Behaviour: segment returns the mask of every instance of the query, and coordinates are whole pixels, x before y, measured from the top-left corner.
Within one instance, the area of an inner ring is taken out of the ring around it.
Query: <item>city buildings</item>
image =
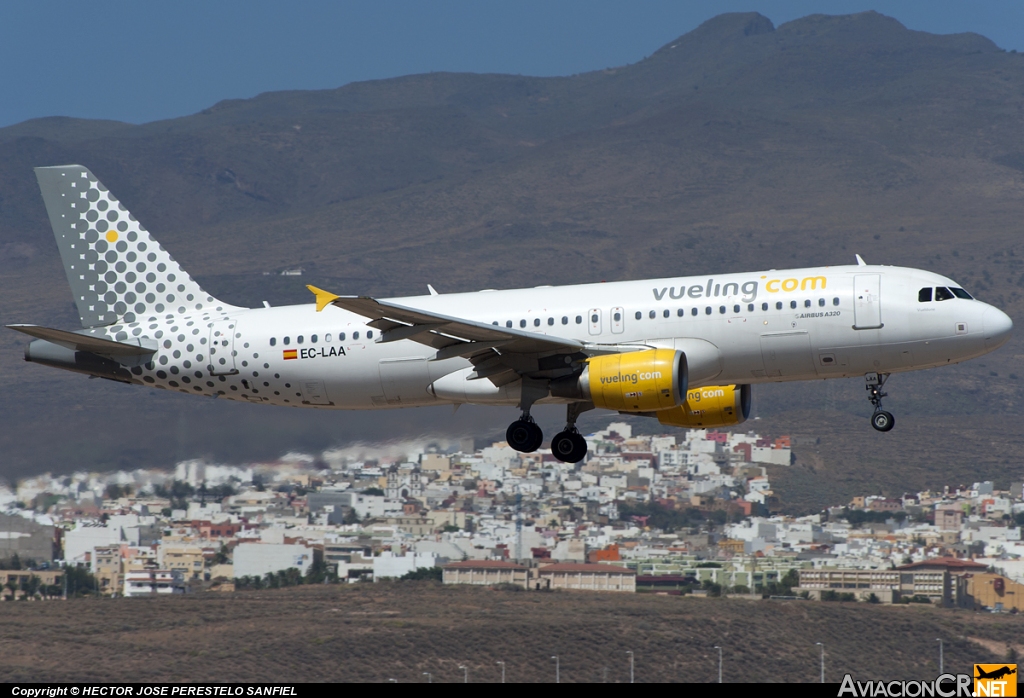
[[[318,454],[291,454],[275,462],[236,466],[192,460],[178,464],[174,471],[140,470],[26,478],[14,489],[0,485],[0,565],[26,567],[4,597],[23,598],[32,575],[69,566],[91,574],[88,592],[127,596],[308,583],[355,583],[436,574],[447,584],[505,584],[570,592],[636,592],[639,576],[643,593],[786,596],[829,600],[843,597],[894,604],[908,600],[974,608],[1016,609],[1017,585],[1024,584],[1023,500],[1019,483],[1002,492],[986,481],[956,489],[889,496],[863,495],[808,517],[781,516],[771,477],[792,462],[792,440],[749,432],[691,431],[668,435],[634,435],[628,423],[615,423],[586,437],[590,449],[585,463],[566,465],[543,453],[521,454],[498,442],[478,449],[470,443],[412,443],[335,449]]]

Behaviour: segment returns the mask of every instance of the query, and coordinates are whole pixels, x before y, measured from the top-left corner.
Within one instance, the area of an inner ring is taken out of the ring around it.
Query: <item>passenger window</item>
[[[591,315],[591,323],[596,324],[599,322],[599,317],[596,313]]]
[[[695,306],[693,309],[692,307],[691,314],[693,316],[697,316],[699,313],[698,309]]]
[[[670,311],[667,309],[666,308],[663,312],[663,317],[665,318],[669,318],[670,316]]]
[[[840,304],[840,300],[838,297],[834,297],[833,300],[833,306],[839,306]]]
[[[797,305],[797,303],[794,299],[793,301],[790,301],[790,305],[791,309],[796,309]]]
[[[567,325],[568,323],[568,317],[563,315],[562,322],[563,325]]]
[[[548,323],[546,323],[550,326],[553,326],[555,322],[553,317],[549,317],[548,319]]]
[[[537,317],[534,321],[534,325],[535,327],[539,327],[541,323],[540,319],[538,318]]]
[[[642,318],[642,312],[638,311],[635,314],[635,319],[637,320],[641,320]]]
[[[919,290],[918,299],[919,302],[931,302],[933,289],[931,287],[927,287]]]
[[[734,305],[733,311],[735,315],[741,312],[741,306],[739,305]]]
[[[315,333],[314,335],[311,335],[310,341],[315,344],[316,342],[317,344],[318,337]]]
[[[974,299],[971,295],[962,288],[951,287],[950,289],[957,298],[966,299]]]
[[[935,292],[935,301],[943,301],[953,299],[954,295],[947,288],[943,287],[936,287]]]
[[[499,325],[498,321],[494,321],[493,323],[492,321],[492,325],[497,326]]]
[[[726,306],[722,305],[724,306],[720,306],[719,310],[720,314],[724,314],[728,311],[727,310]]]
[[[681,308],[677,310],[677,316],[679,317],[683,317],[685,316],[685,312],[684,309]]]
[[[705,310],[706,315],[711,315],[713,311],[711,306],[707,306]]]
[[[346,337],[346,333],[342,332],[340,332],[338,336],[339,341],[345,341]]]
[[[331,333],[326,333],[324,339],[326,343],[330,343],[332,341],[332,337]]]
[[[656,315],[656,311],[652,310],[650,311],[649,312],[649,318],[651,319],[655,319]]]
[[[373,332],[374,331],[370,330],[366,332],[366,336],[368,339],[372,339],[373,337]]]
[[[812,305],[811,300],[808,299],[804,301],[804,307],[806,308],[810,308]]]
[[[578,315],[577,315],[575,319],[576,324],[582,324],[583,318],[582,320],[582,316]]]
[[[781,302],[777,302],[776,305],[776,309],[778,310],[782,310],[783,308],[783,303]]]
[[[513,324],[511,320],[507,321],[506,322],[506,327],[508,328],[512,328],[513,326]]]
[[[762,311],[768,311],[769,307],[769,305],[767,302],[763,302],[762,305]]]
[[[819,307],[824,307],[826,303],[824,298],[820,298],[818,302]]]
[[[353,332],[353,340],[358,340],[359,338],[359,332],[357,331],[358,332]]]
[[[748,312],[754,312],[755,308],[754,304],[752,303],[750,304],[748,304]]]
[[[283,339],[283,344],[286,345],[290,345],[290,337],[286,336]]]
[[[276,338],[272,337],[269,342],[270,346],[276,346],[277,341]]]
[[[525,328],[527,324],[525,319],[521,319],[519,324],[520,328]]]
[[[300,335],[297,338],[297,344],[303,344],[304,340],[304,336]]]

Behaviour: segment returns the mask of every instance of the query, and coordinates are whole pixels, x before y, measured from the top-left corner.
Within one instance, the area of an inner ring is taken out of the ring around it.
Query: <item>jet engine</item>
[[[631,352],[598,356],[589,359],[581,375],[552,382],[551,391],[554,396],[582,399],[592,402],[596,407],[624,412],[651,412],[668,409],[682,404],[688,385],[686,355],[673,349],[650,349]]]
[[[751,404],[751,390],[749,385],[733,385],[729,386],[709,386],[687,390],[685,403],[671,409],[657,411],[658,420],[662,425],[692,428],[713,428],[736,425],[744,422],[748,418]]]

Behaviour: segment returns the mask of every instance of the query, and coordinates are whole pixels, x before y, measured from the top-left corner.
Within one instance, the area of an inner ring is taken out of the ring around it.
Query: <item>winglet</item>
[[[321,312],[328,304],[341,297],[311,285],[307,285],[307,288],[315,295],[316,305],[316,311]]]
[[[859,254],[855,254],[856,259],[858,266],[867,266],[865,261],[863,259]]]
[[[435,290],[431,284],[427,284],[427,287],[429,292],[431,296],[435,296],[440,294]]]

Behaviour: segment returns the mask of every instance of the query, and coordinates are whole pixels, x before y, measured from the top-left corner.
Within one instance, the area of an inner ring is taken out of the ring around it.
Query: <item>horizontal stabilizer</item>
[[[82,351],[110,357],[138,357],[151,355],[157,351],[158,346],[155,340],[146,338],[135,338],[121,342],[93,336],[62,330],[26,324],[11,324],[8,328],[58,345],[74,351]]]

